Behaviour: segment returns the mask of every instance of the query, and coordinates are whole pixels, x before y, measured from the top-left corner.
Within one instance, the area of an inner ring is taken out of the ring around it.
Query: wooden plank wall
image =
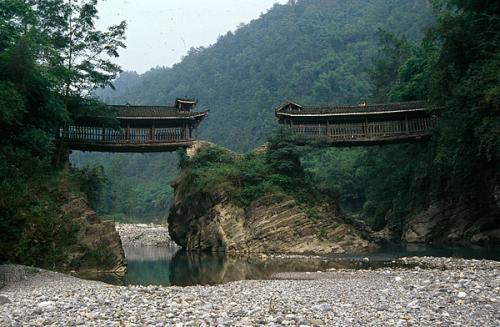
[[[60,129],[57,136],[60,139],[71,141],[77,141],[95,143],[124,144],[160,143],[176,142],[181,141],[188,141],[190,140],[187,126],[181,127],[157,128],[153,127],[147,128],[126,128],[119,130],[108,128],[84,126],[71,126]]]
[[[434,126],[434,120],[428,116],[426,117],[417,117],[409,119],[405,119],[385,121],[369,122],[341,122],[318,124],[284,124],[284,126],[290,129],[297,134],[314,137],[326,137],[334,139],[355,139],[360,138],[365,139],[389,137],[393,136],[413,134],[419,134],[431,131]]]

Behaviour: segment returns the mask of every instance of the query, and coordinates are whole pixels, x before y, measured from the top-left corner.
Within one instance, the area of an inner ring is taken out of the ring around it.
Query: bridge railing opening
[[[373,122],[341,122],[321,124],[313,125],[315,124],[285,124],[284,127],[290,129],[293,133],[311,137],[324,137],[332,139],[366,139],[412,135],[417,135],[430,133],[435,124],[435,118],[430,117],[419,117],[408,119]]]
[[[183,127],[155,128],[123,128],[118,130],[110,128],[93,127],[83,126],[71,126],[64,128],[60,128],[56,138],[68,141],[96,143],[127,144],[158,143],[163,143],[189,141],[191,140],[190,134],[188,129]]]

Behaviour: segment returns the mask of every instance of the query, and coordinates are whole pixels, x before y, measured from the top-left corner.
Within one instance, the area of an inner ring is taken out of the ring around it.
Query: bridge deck
[[[71,126],[60,130],[57,136],[59,140],[64,142],[69,149],[85,151],[112,152],[171,152],[181,148],[186,148],[190,146],[193,141],[188,130],[182,127],[156,128],[152,127],[148,128],[135,128],[117,129],[97,127],[81,126]]]
[[[282,127],[289,130],[294,134],[301,136],[303,141],[312,139],[326,142],[333,146],[355,146],[376,145],[392,143],[416,142],[426,140],[431,136],[436,123],[436,116],[426,103],[419,102],[396,103],[379,105],[306,107],[290,102],[279,108],[275,113]]]
[[[418,133],[415,133],[403,135],[389,135],[374,137],[361,137],[343,138],[339,138],[324,136],[305,136],[301,138],[299,137],[296,142],[299,145],[306,145],[311,140],[327,144],[332,147],[345,147],[364,146],[368,146],[403,143],[414,143],[428,140],[432,136],[432,132],[422,132]]]
[[[134,143],[101,143],[99,142],[65,141],[66,146],[70,149],[82,151],[101,152],[125,152],[129,153],[168,152],[174,152],[181,148],[189,148],[193,143],[193,141],[160,142]]]
[[[191,146],[194,140],[193,132],[208,115],[208,111],[197,112],[191,111],[197,106],[197,101],[178,98],[173,106],[137,106],[129,105],[109,106],[109,109],[115,111],[118,123],[116,128],[105,127],[98,117],[88,116],[81,116],[76,118],[73,125],[60,128],[55,136],[60,145],[68,149],[87,151],[116,152],[169,152]]]

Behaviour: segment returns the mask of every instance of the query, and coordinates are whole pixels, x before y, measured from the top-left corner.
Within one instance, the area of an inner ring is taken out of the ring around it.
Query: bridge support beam
[[[55,149],[52,162],[54,167],[59,169],[68,168],[69,168],[69,160],[70,150],[65,142],[61,140],[57,140],[55,143]]]

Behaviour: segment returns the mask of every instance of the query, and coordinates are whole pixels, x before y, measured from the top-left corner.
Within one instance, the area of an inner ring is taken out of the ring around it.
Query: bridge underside
[[[324,143],[334,147],[369,146],[396,143],[407,143],[425,141],[431,137],[437,121],[438,108],[428,108],[427,103],[418,101],[413,102],[393,103],[376,105],[342,106],[333,105],[309,107],[290,102],[280,108],[275,112],[282,127],[298,137],[300,143],[309,143],[313,141]]]
[[[192,145],[194,139],[192,136],[192,127],[188,125],[175,126],[177,125],[154,127],[128,127],[117,129],[88,126],[69,126],[60,130],[57,139],[64,144],[67,149],[84,151],[101,152],[135,152],[139,153],[156,152],[173,152],[181,148],[186,148]]]
[[[68,149],[81,151],[96,152],[107,152],[130,153],[143,153],[166,152],[174,152],[180,149],[184,149],[190,147],[193,143],[193,141],[184,141],[168,142],[160,143],[162,142],[148,143],[104,143],[82,142],[77,142],[65,141],[65,144]]]
[[[429,140],[433,134],[429,132],[423,132],[421,133],[416,133],[409,135],[392,135],[373,137],[363,137],[339,138],[323,136],[308,136],[298,137],[296,141],[296,145],[306,145],[311,143],[311,141],[317,143],[326,145],[332,147],[344,147],[367,146],[372,146],[389,144],[408,143],[415,143]]]

